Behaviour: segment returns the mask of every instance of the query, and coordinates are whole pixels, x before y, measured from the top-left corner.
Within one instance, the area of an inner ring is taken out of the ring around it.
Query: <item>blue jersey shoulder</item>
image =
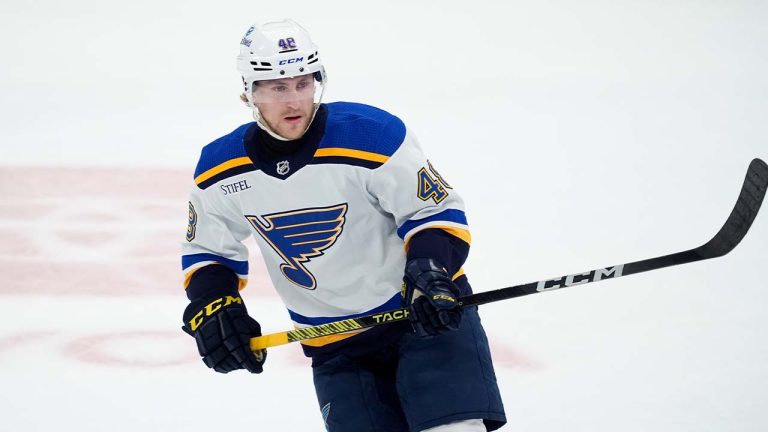
[[[385,111],[375,107],[357,103],[341,102],[327,103],[328,115],[324,136],[319,144],[319,148],[342,148],[380,154],[388,157],[393,155],[403,142],[406,132],[406,128],[403,122],[397,117]]]
[[[247,124],[242,125],[230,133],[215,140],[203,148],[194,175],[196,179],[203,174],[228,162],[243,157],[247,157],[243,142],[244,137],[247,131],[256,122],[252,122]]]

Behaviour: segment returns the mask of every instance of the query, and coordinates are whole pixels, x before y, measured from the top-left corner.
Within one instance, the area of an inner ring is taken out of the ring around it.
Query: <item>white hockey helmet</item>
[[[252,97],[254,82],[312,74],[321,86],[325,84],[326,78],[325,71],[316,46],[312,41],[307,31],[297,23],[289,19],[281,21],[265,23],[260,25],[252,25],[246,32],[240,42],[240,53],[237,58],[237,68],[242,77],[247,104],[255,110]]]

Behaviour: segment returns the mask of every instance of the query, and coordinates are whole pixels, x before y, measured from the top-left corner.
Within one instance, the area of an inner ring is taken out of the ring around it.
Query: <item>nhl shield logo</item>
[[[283,175],[287,174],[290,170],[289,163],[286,159],[285,161],[279,162],[277,164],[276,169],[278,174]]]

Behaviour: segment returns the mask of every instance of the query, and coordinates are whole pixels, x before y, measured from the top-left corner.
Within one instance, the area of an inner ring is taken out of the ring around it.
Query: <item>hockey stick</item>
[[[693,249],[658,257],[593,270],[474,294],[460,298],[460,306],[479,305],[497,301],[599,281],[723,256],[733,250],[746,235],[757,214],[765,195],[768,184],[768,165],[760,159],[754,159],[750,164],[740,193],[734,208],[725,223],[715,236],[703,245]],[[398,321],[406,320],[408,316],[407,308],[362,316],[309,327],[252,338],[250,344],[252,350],[256,350],[319,337],[332,335]]]

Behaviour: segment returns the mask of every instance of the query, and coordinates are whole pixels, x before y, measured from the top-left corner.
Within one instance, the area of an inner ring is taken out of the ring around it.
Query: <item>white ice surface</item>
[[[466,268],[475,289],[481,291],[678,251],[699,245],[717,231],[732,207],[750,159],[768,157],[768,4],[760,1],[398,1],[371,3],[344,1],[245,2],[45,1],[0,2],[0,150],[1,165],[171,167],[192,170],[201,146],[250,119],[236,98],[241,86],[233,64],[241,34],[251,22],[293,17],[309,29],[320,48],[331,80],[325,100],[349,100],[377,105],[399,115],[415,131],[436,167],[466,199],[474,246]],[[763,272],[768,261],[768,211],[763,210],[746,239],[733,253],[720,259],[483,306],[482,313],[492,344],[511,431],[768,431],[768,316],[768,283]],[[197,359],[192,341],[178,330],[185,297],[166,294],[126,296],[38,295],[18,285],[18,293],[0,295],[0,431],[210,431],[215,430],[322,431],[322,423],[312,388],[310,370],[295,346],[271,349],[266,373],[218,375],[208,371]],[[245,292],[250,309],[270,332],[289,328],[285,312],[274,297],[258,298]],[[14,178],[4,178],[1,190],[17,192]]]

